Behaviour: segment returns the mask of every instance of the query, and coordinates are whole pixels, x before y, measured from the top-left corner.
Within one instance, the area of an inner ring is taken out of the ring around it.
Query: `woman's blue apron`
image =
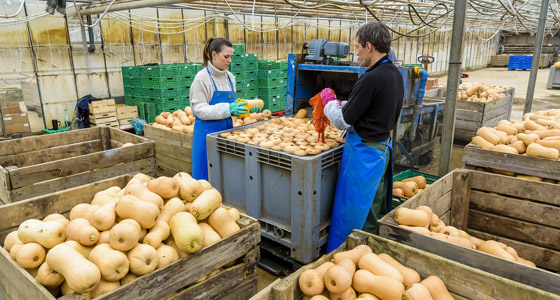
[[[207,148],[206,139],[207,134],[208,134],[233,128],[232,118],[228,117],[228,118],[217,120],[204,120],[196,118],[194,129],[191,155],[192,177],[198,180],[203,179],[208,180]],[[236,100],[236,96],[231,79],[227,74],[232,90],[233,91],[219,91],[211,74],[207,65],[206,70],[212,80],[214,87],[214,91],[209,105],[214,105],[220,103],[231,103]]]

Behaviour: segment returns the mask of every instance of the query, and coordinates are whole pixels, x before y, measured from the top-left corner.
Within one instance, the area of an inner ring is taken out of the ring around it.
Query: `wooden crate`
[[[473,169],[477,167],[488,168],[499,170],[507,171],[519,174],[528,175],[557,180],[560,180],[560,161],[543,158],[493,151],[481,149],[479,146],[472,144],[468,144],[464,149],[464,153],[462,159],[465,164],[466,168]]]
[[[422,279],[432,275],[440,277],[445,283],[447,288],[454,298],[463,300],[467,299],[478,300],[511,299],[560,299],[560,296],[539,290],[535,288],[482,271],[412,247],[361,231],[355,230],[344,244],[336,250],[322,257],[316,261],[301,268],[284,279],[274,282],[249,300],[292,300],[304,298],[299,286],[299,277],[305,270],[317,267],[323,263],[331,260],[336,253],[352,249],[359,245],[369,245],[376,254],[385,253],[391,256],[406,266],[417,271]]]
[[[256,293],[256,277],[255,268],[259,258],[260,226],[257,220],[244,215],[238,222],[242,230],[212,245],[207,246],[196,253],[146,275],[142,276],[136,280],[96,299],[112,300],[157,299],[173,294],[169,299],[247,299]],[[72,207],[80,203],[89,203],[96,192],[114,186],[124,187],[132,175],[122,175],[108,179],[12,204],[0,206],[0,241],[2,245],[6,234],[17,229],[20,223],[31,218],[42,218],[52,213],[68,214]],[[5,300],[27,299],[42,300],[56,300],[43,286],[39,284],[22,268],[13,260],[5,249],[0,247],[0,280]],[[235,260],[235,265],[218,274],[198,284],[193,284],[197,279]],[[64,296],[59,299],[85,299],[78,294]]]
[[[134,172],[153,173],[155,167],[154,144],[151,140],[128,133],[114,128],[90,128],[53,134],[28,137],[0,142],[0,204],[5,204],[30,198],[124,174]],[[135,144],[130,147],[118,148],[128,142]]]
[[[129,120],[134,117],[138,118],[138,111],[137,106],[117,106],[116,113],[117,111],[117,118],[119,121],[124,120]]]
[[[489,66],[494,67],[508,67],[509,61],[509,55],[492,55],[491,58],[489,65]]]
[[[116,113],[116,108],[114,99],[107,99],[109,100],[104,100],[94,101],[88,104],[89,112],[90,115],[104,114],[107,113]]]
[[[473,236],[486,240],[493,239],[513,247],[521,257],[532,261],[540,268],[534,268],[471,249],[465,248],[430,237],[413,232],[398,226],[393,218],[394,210],[378,221],[379,235],[447,258],[485,271],[547,291],[560,294],[560,274],[554,272],[560,271],[560,224],[558,217],[560,213],[560,185],[526,180],[497,174],[461,169],[448,174],[421,193],[400,206],[413,208],[423,205],[429,206],[441,218],[444,223],[466,231]]]
[[[97,127],[115,127],[119,125],[116,112],[116,108],[115,103],[113,99],[96,101],[89,103],[89,119],[90,125]]]
[[[184,133],[161,129],[148,125],[144,125],[144,136],[149,139],[153,140],[155,144],[156,172],[157,176],[168,176],[173,175],[179,172],[184,172],[191,173],[191,153],[192,135]]]

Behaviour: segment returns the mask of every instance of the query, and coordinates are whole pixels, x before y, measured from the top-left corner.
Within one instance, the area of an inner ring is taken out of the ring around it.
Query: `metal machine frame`
[[[442,109],[444,102],[436,101],[423,101],[423,91],[421,87],[420,68],[415,67],[397,66],[402,76],[405,89],[405,95],[403,101],[403,106],[398,124],[393,132],[393,144],[395,164],[414,168],[418,163],[427,164],[432,158],[432,153],[437,141],[438,114]],[[357,66],[337,65],[306,64],[302,54],[289,54],[288,58],[286,115],[293,115],[298,109],[310,107],[308,103],[309,99],[325,87],[316,85],[317,76],[322,73],[343,74],[348,74],[347,79],[355,75],[356,80],[366,72],[367,68]]]

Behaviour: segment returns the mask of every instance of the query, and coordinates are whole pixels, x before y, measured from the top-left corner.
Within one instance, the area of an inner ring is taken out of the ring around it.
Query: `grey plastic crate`
[[[319,257],[321,245],[326,244],[338,172],[343,150],[342,145],[324,152],[318,155],[301,157],[282,152],[249,145],[219,137],[220,132],[208,135],[207,142],[210,184],[221,192],[224,203],[237,208],[260,221],[262,236],[278,243],[290,249],[292,258],[303,263],[308,263]],[[256,126],[252,124],[227,131],[237,130]]]

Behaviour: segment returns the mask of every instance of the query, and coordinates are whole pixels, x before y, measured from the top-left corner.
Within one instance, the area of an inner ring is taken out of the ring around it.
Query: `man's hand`
[[[341,101],[338,100],[332,89],[328,88],[326,88],[321,91],[321,101],[324,107],[325,105],[331,101],[335,100],[339,102],[340,105]]]

